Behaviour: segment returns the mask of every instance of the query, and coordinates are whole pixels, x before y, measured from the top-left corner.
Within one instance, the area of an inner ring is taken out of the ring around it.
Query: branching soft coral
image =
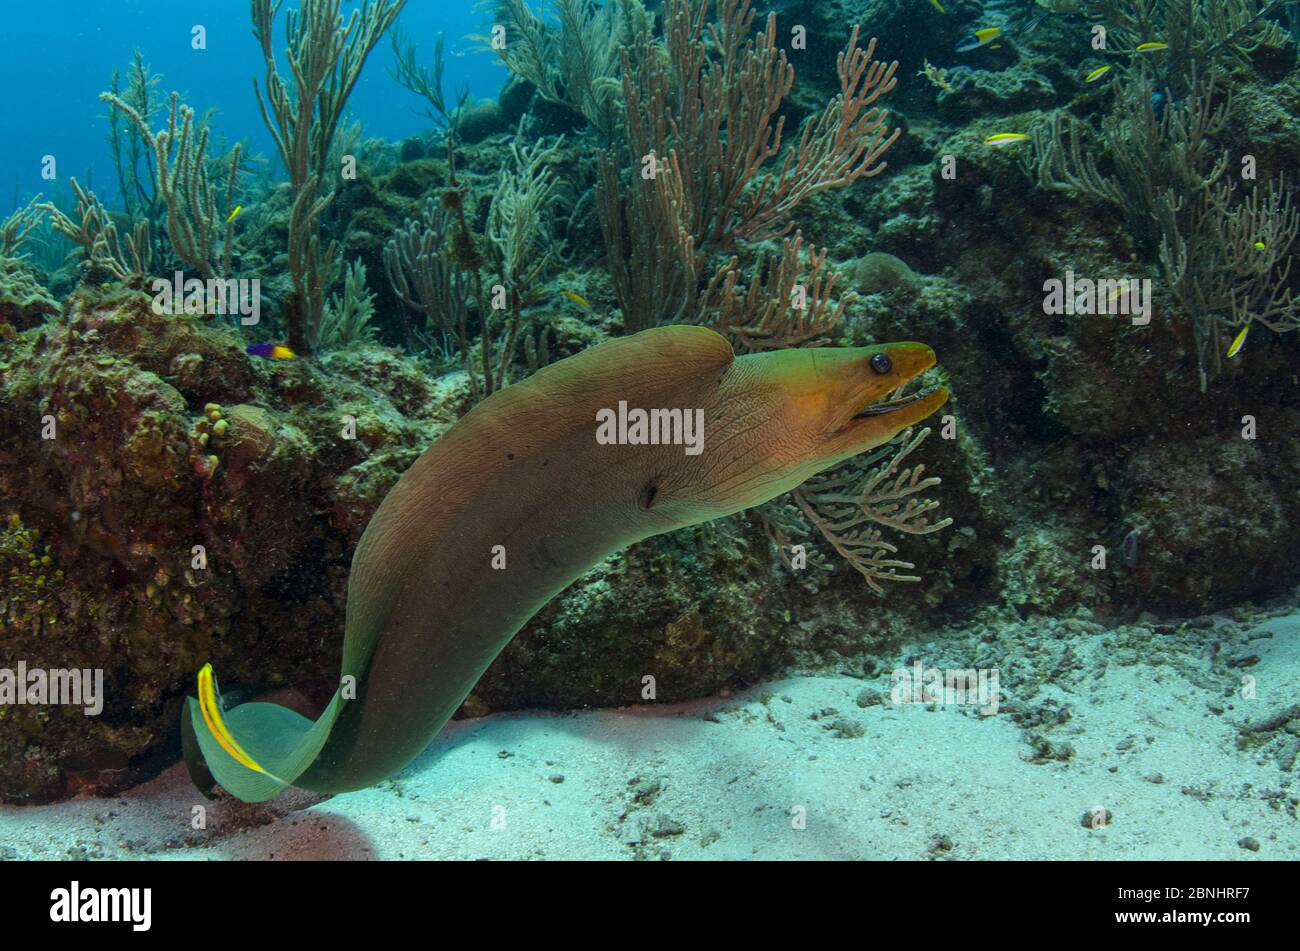
[[[127,102],[107,91],[100,98],[129,119],[153,156],[154,192],[165,203],[167,235],[178,258],[187,266],[207,279],[224,278],[230,274],[234,227],[232,212],[240,166],[241,146],[237,144],[232,151],[223,189],[209,179],[207,163],[208,128],[195,120],[193,110],[180,103],[178,94],[171,94],[167,128],[156,133],[149,129],[146,118]]]
[[[273,27],[283,0],[251,0],[252,19],[265,64],[265,88],[253,83],[262,115],[288,171],[294,199],[289,222],[288,258],[293,290],[284,303],[290,346],[302,353],[310,353],[316,345],[328,288],[338,277],[338,245],[322,241],[319,223],[333,193],[327,183],[329,154],[347,102],[368,56],[402,11],[406,0],[381,0],[353,10],[346,24],[340,12],[340,0],[306,0],[286,14],[288,80],[280,74],[273,47]]]
[[[717,274],[704,294],[706,312],[711,315],[707,324],[730,339],[739,350],[750,352],[823,344],[840,330],[845,309],[852,294],[833,299],[839,276],[826,266],[827,252],[809,244],[802,264],[803,237],[800,232],[792,239],[785,239],[782,255],[773,264],[761,259],[755,269],[756,276],[742,292],[743,275],[735,259]]]
[[[769,15],[763,29],[755,32],[751,0],[666,0],[663,45],[644,31],[621,54],[623,93],[627,105],[624,144],[604,156],[598,198],[614,284],[629,330],[675,321],[699,322],[704,316],[713,255],[734,252],[738,241],[759,242],[786,235],[794,228],[793,212],[815,193],[848,186],[884,170],[883,156],[898,136],[877,102],[894,88],[896,64],[875,61],[875,39],[860,47],[857,27],[836,62],[841,92],[805,124],[798,141],[784,148],[784,119],[779,114],[794,82],[794,71],[777,42],[775,15]]]
[[[1212,77],[1193,74],[1184,101],[1165,104],[1154,78],[1141,72],[1116,86],[1114,109],[1102,120],[1100,135],[1055,116],[1049,128],[1037,130],[1032,157],[1039,183],[1044,188],[1087,195],[1115,206],[1124,216],[1144,252],[1156,261],[1177,313],[1192,323],[1201,390],[1206,390],[1210,370],[1220,370],[1229,339],[1254,322],[1279,333],[1300,328],[1300,302],[1291,283],[1290,259],[1300,221],[1284,180],[1231,182],[1228,153],[1216,140],[1227,128],[1233,105],[1232,89]]]
[[[51,203],[42,204],[42,208],[50,214],[51,225],[55,231],[82,247],[85,256],[84,267],[90,270],[100,270],[122,281],[141,280],[148,275],[152,262],[152,246],[148,221],[142,220],[135,223],[132,234],[126,237],[124,244],[113,219],[94,193],[81,187],[76,178],[71,178],[71,185],[77,200],[75,220]]]
[[[19,255],[21,246],[27,238],[40,224],[46,212],[46,208],[39,203],[41,196],[37,195],[23,207],[16,210],[0,223],[0,257],[14,257]]]
[[[921,495],[940,484],[940,478],[924,476],[924,464],[906,465],[908,458],[930,434],[930,429],[906,430],[880,449],[852,460],[834,470],[817,475],[791,494],[757,511],[783,552],[801,530],[790,508],[795,508],[865,580],[874,592],[884,594],[883,582],[917,582],[920,576],[901,573],[913,570],[914,564],[897,557],[899,548],[885,538],[884,531],[914,535],[930,534],[952,525],[950,517],[931,521],[931,514],[940,504]]]
[[[531,83],[545,99],[566,105],[586,118],[606,142],[615,136],[620,116],[618,73],[620,47],[631,42],[639,31],[649,29],[650,20],[639,0],[612,0],[600,6],[584,0],[551,0],[550,11],[554,24],[537,16],[524,0],[489,0],[481,4],[505,30],[504,45],[480,36],[485,46],[496,54],[513,74]]]

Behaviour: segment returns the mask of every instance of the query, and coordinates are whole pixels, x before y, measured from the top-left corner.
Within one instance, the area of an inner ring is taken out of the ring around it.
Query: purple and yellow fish
[[[286,346],[267,343],[252,343],[247,346],[246,351],[249,355],[274,360],[294,360],[298,358],[296,353]]]

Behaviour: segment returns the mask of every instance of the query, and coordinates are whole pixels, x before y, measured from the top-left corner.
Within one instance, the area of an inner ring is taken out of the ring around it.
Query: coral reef
[[[339,0],[312,0],[290,27],[290,62],[317,67],[302,85],[277,72],[272,28],[279,3],[254,2],[267,74],[259,90],[289,182],[262,172],[246,148],[215,149],[209,121],[162,94],[140,56],[105,95],[123,207],[111,210],[88,186],[26,203],[0,227],[0,616],[6,660],[104,669],[110,701],[99,718],[22,706],[0,711],[0,799],[27,801],[131,784],[176,754],[175,712],[206,660],[247,693],[293,684],[317,703],[332,690],[350,556],[373,510],[406,467],[447,427],[493,390],[610,336],[677,319],[717,327],[741,350],[918,339],[935,347],[953,400],[930,428],[760,511],[641,545],[601,565],[536,616],[477,686],[466,711],[635,703],[648,673],[668,700],[749,684],[793,664],[859,671],[904,632],[951,622],[1014,631],[1024,649],[1058,660],[1036,626],[1126,625],[1136,617],[1193,615],[1282,595],[1299,582],[1300,400],[1295,384],[1295,183],[1281,173],[1300,159],[1295,57],[1275,1],[1103,3],[1114,41],[1105,58],[1071,40],[1096,4],[1054,4],[1039,29],[966,54],[952,49],[977,17],[973,5],[790,2],[777,8],[778,28],[742,0],[669,0],[664,5],[501,2],[493,6],[518,42],[496,50],[513,74],[496,101],[443,93],[442,46],[428,67],[394,24],[401,2],[371,4],[344,51]],[[260,277],[263,318],[256,340],[290,340],[302,360],[251,359],[236,321],[156,310],[142,289],[178,264],[204,277]],[[387,29],[396,54],[394,80],[427,106],[430,130],[400,143],[374,143],[342,118],[348,90]],[[1149,323],[1118,313],[1046,313],[1044,284],[1067,275],[1153,281]],[[808,25],[807,49],[786,48],[789,23]],[[985,144],[997,132],[1032,136],[1005,150]],[[355,177],[338,177],[342,155],[356,156]],[[1040,724],[1045,759],[1062,753]],[[1137,53],[1156,34],[1170,49]]]

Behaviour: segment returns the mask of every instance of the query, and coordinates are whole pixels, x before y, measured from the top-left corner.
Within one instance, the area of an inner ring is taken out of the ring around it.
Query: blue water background
[[[58,181],[66,195],[72,175],[84,184],[89,176],[96,191],[110,207],[119,207],[117,182],[107,142],[106,105],[98,100],[115,68],[125,77],[134,49],[141,49],[151,70],[162,75],[159,92],[179,91],[198,115],[213,106],[219,110],[214,122],[215,141],[249,139],[254,151],[273,159],[274,145],[260,115],[251,81],[263,82],[264,65],[258,43],[252,34],[248,0],[51,0],[47,2],[10,2],[4,4],[4,29],[0,33],[0,85],[5,97],[0,123],[0,216],[37,191],[51,196],[55,183],[41,179],[42,156],[56,156]],[[476,97],[495,97],[507,73],[492,54],[478,51],[470,34],[486,33],[488,16],[468,0],[409,0],[399,22],[414,41],[421,61],[430,65],[437,33],[446,33],[447,62],[445,84],[449,100],[463,82]],[[348,104],[353,116],[364,122],[364,134],[396,141],[428,128],[423,100],[399,86],[384,69],[393,62],[387,36],[374,51]],[[284,18],[292,0],[286,0],[275,26],[275,48],[282,75],[288,75],[284,48]],[[207,29],[207,50],[191,49],[192,27],[198,23]],[[341,5],[345,19],[359,3],[354,0]]]

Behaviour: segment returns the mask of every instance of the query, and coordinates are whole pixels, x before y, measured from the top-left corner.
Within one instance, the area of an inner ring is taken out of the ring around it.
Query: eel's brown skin
[[[948,398],[943,389],[895,411],[854,419],[861,410],[935,363],[931,348],[910,342],[869,348],[787,350],[736,358],[724,337],[699,327],[665,327],[610,341],[544,369],[523,382],[498,392],[473,409],[420,457],[379,506],[356,551],[349,581],[343,674],[357,677],[357,698],[345,705],[320,755],[293,784],[324,792],[356,791],[392,775],[418,755],[452,716],[493,659],[541,607],[600,560],[650,536],[742,511],[796,487],[817,472],[879,445],[938,409]],[[601,445],[596,441],[597,411],[617,408],[620,400],[635,408],[704,409],[704,447],[701,455],[687,455],[682,446]],[[506,568],[492,566],[494,546],[504,546]]]
[[[896,413],[851,421],[856,412],[935,362],[928,346],[901,344],[854,350],[796,350],[736,358],[725,338],[701,328],[656,329],[589,349],[485,400],[422,455],[384,500],[359,543],[349,582],[344,672],[358,676],[358,699],[347,704],[321,754],[295,785],[330,793],[358,789],[392,775],[419,754],[455,712],[492,660],[541,607],[598,561],[644,538],[749,508],[795,487],[816,472],[882,443],[939,407],[947,396],[941,392]],[[597,412],[623,401],[633,408],[704,408],[704,452],[690,457],[681,446],[605,446],[595,439]],[[892,358],[890,373],[873,371],[870,358],[882,350]],[[506,568],[492,567],[494,546],[504,546]]]

